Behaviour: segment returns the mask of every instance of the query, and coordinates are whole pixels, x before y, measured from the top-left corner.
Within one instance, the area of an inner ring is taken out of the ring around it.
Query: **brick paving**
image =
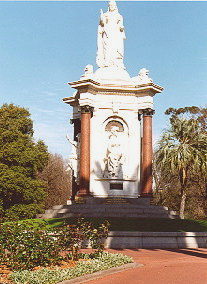
[[[137,249],[131,250],[127,249],[121,250],[111,250],[110,248],[109,252],[120,252],[133,257],[134,261],[143,264],[144,266],[117,273],[111,275],[105,276],[96,280],[87,281],[87,284],[129,284],[133,283],[140,284],[207,284],[207,249],[179,249],[181,250],[169,249],[170,250],[165,249],[161,250],[162,249]]]

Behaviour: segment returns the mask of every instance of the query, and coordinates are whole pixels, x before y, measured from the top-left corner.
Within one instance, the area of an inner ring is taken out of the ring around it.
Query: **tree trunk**
[[[179,214],[181,219],[184,219],[185,204],[186,200],[186,194],[187,178],[187,170],[188,169],[182,168],[179,174],[179,178],[181,186],[181,197],[180,206],[180,210]]]
[[[185,190],[182,190],[181,197],[180,207],[180,211],[179,214],[181,219],[184,219],[185,203],[186,201],[186,194]]]

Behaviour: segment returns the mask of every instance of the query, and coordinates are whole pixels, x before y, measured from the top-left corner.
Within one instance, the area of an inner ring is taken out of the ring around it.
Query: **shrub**
[[[82,221],[85,219],[80,219],[78,222],[78,226],[81,228],[84,233],[86,239],[90,241],[89,242],[92,248],[96,250],[95,253],[99,254],[100,253],[103,251],[104,247],[104,239],[107,238],[109,229],[109,223],[106,219],[102,224],[99,224],[96,226],[90,222],[86,222]]]
[[[100,254],[103,250],[104,246],[102,240],[105,236],[107,238],[109,222],[101,224],[100,223],[96,229],[92,224],[81,219],[76,225],[67,225],[53,229],[48,230],[46,229],[47,223],[31,220],[23,221],[14,223],[8,222],[0,225],[0,256],[3,263],[15,270],[30,269],[39,266],[45,266],[53,264],[57,264],[65,257],[74,260],[78,260],[80,253],[80,249],[84,241],[89,240],[93,249],[95,249],[95,254]],[[67,254],[62,255],[66,250]]]
[[[67,257],[72,259],[73,260],[78,260],[78,255],[82,244],[85,238],[83,231],[81,228],[76,225],[67,225],[63,227],[59,229],[59,230],[57,233],[58,243],[59,245],[62,249],[70,252],[67,254]]]
[[[43,205],[41,204],[17,204],[7,209],[9,210],[5,210],[5,215],[4,219],[7,220],[14,220],[18,221],[19,220],[19,216],[21,216],[21,219],[29,218],[28,219],[32,218],[39,213],[43,212]]]
[[[24,269],[28,269],[32,268],[36,266],[45,266],[52,263],[57,263],[60,259],[60,248],[52,233],[42,228],[40,224],[38,228],[31,227],[31,223],[23,222],[25,223],[5,223],[0,226],[0,256],[3,263],[15,270]]]

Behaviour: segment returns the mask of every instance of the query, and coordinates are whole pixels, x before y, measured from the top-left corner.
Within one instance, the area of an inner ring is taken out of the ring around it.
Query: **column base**
[[[80,197],[87,197],[85,198],[90,197],[91,197],[91,194],[87,192],[81,192],[79,193],[75,196]]]
[[[139,197],[146,198],[152,198],[153,197],[153,193],[143,193],[139,195],[141,196]]]

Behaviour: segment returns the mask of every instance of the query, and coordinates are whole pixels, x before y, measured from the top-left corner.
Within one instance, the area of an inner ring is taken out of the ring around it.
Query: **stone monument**
[[[154,113],[153,104],[153,98],[156,93],[162,92],[163,88],[154,83],[149,76],[149,71],[145,68],[141,68],[136,77],[130,77],[124,65],[124,41],[126,38],[123,19],[119,12],[115,1],[110,1],[108,5],[108,11],[104,13],[100,11],[100,18],[98,26],[97,45],[97,54],[96,61],[99,68],[95,72],[92,65],[87,65],[80,79],[69,84],[75,91],[74,95],[63,99],[64,102],[73,107],[73,117],[71,120],[74,126],[74,135],[73,139],[67,137],[73,148],[69,165],[73,173],[73,188],[72,199],[74,199],[75,195],[83,197],[92,197],[102,198],[111,197],[128,198],[151,197],[152,193],[152,117]]]

